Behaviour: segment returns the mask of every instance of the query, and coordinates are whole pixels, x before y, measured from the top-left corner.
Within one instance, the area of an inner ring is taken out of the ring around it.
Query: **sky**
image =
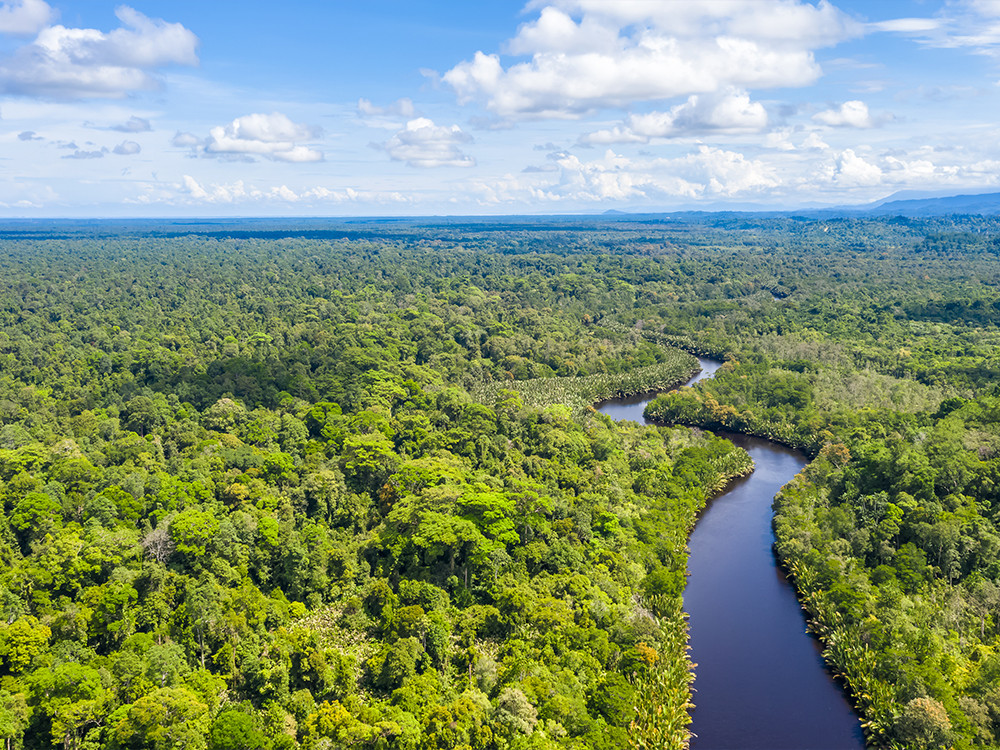
[[[90,0],[0,0],[0,217],[361,216],[542,214],[739,208],[779,209],[865,203],[899,193],[906,196],[1000,191],[1000,0],[550,0],[470,2],[466,0],[240,0],[133,0],[128,4]]]

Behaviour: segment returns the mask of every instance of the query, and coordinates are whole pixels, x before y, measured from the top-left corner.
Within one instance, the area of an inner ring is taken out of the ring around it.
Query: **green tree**
[[[341,460],[341,467],[345,476],[355,489],[374,493],[381,488],[390,475],[396,471],[399,460],[394,450],[393,444],[381,431],[372,433],[353,435],[345,439]]]
[[[42,538],[60,524],[62,520],[62,508],[50,495],[39,492],[30,492],[22,498],[15,502],[13,510],[10,515],[10,525],[17,531],[24,547],[31,541]]]
[[[895,735],[906,747],[915,750],[945,750],[951,746],[953,737],[951,722],[945,709],[938,701],[928,697],[920,697],[911,700],[905,706],[902,714],[897,721],[895,728]]]
[[[219,521],[212,512],[193,509],[187,509],[174,516],[170,523],[169,532],[177,552],[184,555],[190,567],[195,570],[202,565],[210,546],[213,542],[219,529]]]
[[[0,737],[4,742],[4,750],[13,750],[21,746],[21,740],[25,731],[28,726],[30,714],[25,695],[21,693],[12,693],[6,690],[0,689]]]
[[[123,717],[113,729],[113,739],[119,747],[131,750],[206,750],[211,723],[207,708],[194,693],[183,687],[170,687],[157,689],[128,706]]]
[[[51,634],[50,628],[42,624],[34,617],[29,616],[20,618],[7,625],[0,625],[0,655],[7,670],[15,674],[23,673],[38,656],[47,651]]]
[[[82,740],[88,729],[99,725],[107,714],[112,696],[106,688],[99,671],[93,667],[70,662],[58,665],[53,668],[44,668],[32,673],[30,680],[32,704],[49,722],[49,733],[54,744],[61,744],[67,750],[78,750]]]
[[[209,750],[269,750],[272,744],[259,728],[254,716],[237,707],[221,711],[211,725],[208,744]]]

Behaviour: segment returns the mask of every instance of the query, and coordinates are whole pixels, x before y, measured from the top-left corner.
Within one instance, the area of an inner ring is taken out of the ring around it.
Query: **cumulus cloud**
[[[20,0],[16,2],[6,2],[0,3],[0,33],[18,36],[30,36],[35,34],[54,20],[57,14],[44,0]]]
[[[784,146],[775,146],[777,153],[754,158],[733,149],[702,145],[684,155],[661,159],[648,154],[632,158],[609,149],[601,156],[589,160],[567,151],[551,154],[553,166],[526,168],[519,174],[472,182],[468,190],[483,205],[507,204],[524,205],[551,202],[578,207],[611,202],[627,202],[635,206],[663,206],[675,202],[746,200],[780,196],[783,201],[824,200],[834,193],[841,202],[850,194],[874,198],[879,189],[924,185],[930,187],[976,183],[993,184],[989,169],[998,169],[997,161],[984,160],[979,164],[954,165],[954,154],[933,153],[931,148],[908,153],[897,150],[874,151],[866,146],[834,151],[811,133],[790,129],[782,133]]]
[[[822,151],[829,150],[830,146],[824,141],[822,139],[819,134],[815,132],[811,132],[806,137],[802,143],[801,148],[808,150],[817,150]]]
[[[76,149],[73,154],[66,155],[61,158],[65,159],[77,159],[82,160],[103,158],[107,152],[107,148],[101,148],[103,149],[87,150]]]
[[[908,152],[895,149],[875,152],[866,146],[839,152],[827,151],[825,164],[815,166],[811,175],[803,180],[803,186],[814,186],[818,181],[839,189],[851,189],[866,193],[866,188],[887,187],[898,188],[920,186],[939,188],[950,186],[971,188],[995,185],[996,172],[1000,165],[997,161],[989,159],[977,161],[973,155],[962,149],[940,152],[930,147],[924,147]]]
[[[538,19],[523,25],[508,46],[511,53],[531,58],[504,68],[498,54],[476,53],[472,59],[461,62],[443,75],[462,103],[481,98],[494,113],[505,118],[571,118],[604,107],[626,107],[632,103],[736,89],[802,86],[813,82],[822,74],[812,51],[861,33],[863,28],[824,0],[816,6],[796,0],[778,0],[766,3],[744,0],[705,3],[697,0],[678,0],[668,3],[592,0],[555,0],[542,7]]]
[[[405,162],[410,166],[424,168],[446,166],[469,167],[475,164],[474,159],[461,151],[460,145],[472,141],[471,137],[460,129],[458,125],[446,126],[438,126],[432,121],[426,118],[417,118],[410,121],[388,141],[380,146],[388,153],[391,159]]]
[[[127,6],[118,6],[116,14],[122,26],[107,33],[94,29],[69,28],[59,25],[42,28],[35,41],[16,50],[13,55],[0,62],[0,89],[3,93],[57,99],[120,98],[137,91],[157,89],[161,84],[150,72],[165,65],[197,65],[198,38],[183,25],[150,18]]]
[[[22,141],[45,140],[40,136],[36,135],[35,131],[23,131],[18,134],[18,139]]]
[[[745,91],[730,89],[722,92],[704,95],[692,95],[683,103],[666,112],[652,112],[641,114],[630,114],[623,124],[612,129],[596,131],[584,136],[581,141],[588,144],[634,143],[646,143],[653,138],[674,137],[708,132],[727,133],[758,132],[767,126],[768,118],[765,108],[758,102],[753,102]]]
[[[133,133],[146,132],[152,131],[152,127],[149,120],[135,116],[131,116],[125,123],[113,126],[111,129],[119,132]]]
[[[835,182],[842,187],[874,186],[881,183],[883,174],[879,166],[866,160],[860,156],[852,149],[846,149],[841,154],[838,161]]]
[[[780,182],[772,167],[759,160],[749,159],[739,152],[702,145],[697,151],[679,160],[674,160],[672,167],[688,174],[703,185],[705,193],[711,196],[723,196],[728,197],[756,193],[766,189],[778,187]]]
[[[822,111],[813,116],[814,121],[830,126],[839,127],[845,127],[868,128],[873,127],[874,123],[866,104],[858,99],[842,103],[838,108]]]
[[[134,155],[141,152],[141,148],[139,144],[134,141],[126,140],[119,144],[113,149],[113,153],[119,155]]]
[[[560,184],[551,192],[576,200],[595,201],[620,200],[646,198],[660,194],[693,197],[700,193],[700,186],[679,175],[653,168],[653,164],[642,164],[608,150],[602,158],[584,162],[574,155],[567,154],[557,162],[561,172]]]
[[[211,128],[204,150],[207,155],[252,157],[257,156],[284,162],[317,162],[323,159],[323,153],[300,143],[318,137],[319,131],[307,125],[295,123],[282,113],[275,112],[270,114],[252,114],[237,118],[227,125]],[[178,134],[174,139],[175,143],[189,134]]]
[[[787,127],[773,130],[764,136],[763,145],[766,148],[773,149],[777,151],[793,151],[797,149],[791,141],[791,137],[794,129]]]
[[[734,151],[706,146],[702,146],[687,154],[674,158],[630,158],[609,149],[599,158],[584,160],[569,152],[553,153],[554,169],[538,168],[523,170],[522,176],[475,183],[473,189],[483,204],[545,201],[582,204],[615,201],[643,202],[681,199],[728,198],[757,194],[780,186],[779,178],[771,166]]]
[[[190,175],[184,175],[182,183],[176,186],[176,190],[191,201],[200,203],[233,204],[263,201],[280,201],[288,203],[330,203],[334,204],[347,203],[409,203],[413,199],[399,192],[383,192],[352,189],[332,190],[322,186],[317,186],[297,191],[285,185],[281,185],[262,188],[247,184],[242,180],[237,180],[231,183],[204,185]],[[135,202],[144,203],[155,202],[151,197],[141,197]],[[160,196],[161,200],[169,201],[172,196]]]
[[[177,131],[171,140],[171,145],[182,148],[196,148],[204,143],[204,139],[200,138],[192,133]]]
[[[184,175],[182,191],[197,201],[215,203],[231,203],[265,196],[264,192],[252,188],[248,190],[242,179],[230,184],[219,184],[205,187],[190,175]],[[282,191],[279,186],[268,191],[271,197],[278,197]]]

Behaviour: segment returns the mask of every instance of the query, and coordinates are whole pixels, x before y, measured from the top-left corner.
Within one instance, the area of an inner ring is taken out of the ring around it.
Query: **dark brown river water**
[[[749,452],[757,466],[753,474],[732,484],[725,493],[712,501],[701,515],[690,537],[689,577],[684,596],[685,609],[689,613],[691,657],[696,666],[691,748],[695,750],[863,750],[865,743],[859,720],[842,690],[825,668],[817,641],[806,632],[806,623],[792,585],[784,576],[773,553],[772,502],[775,495],[806,463],[804,455],[763,439],[733,434],[723,435]],[[631,419],[643,423],[642,411],[653,395],[604,402],[597,409],[615,419]],[[700,358],[703,370],[689,384],[712,375],[721,363]]]

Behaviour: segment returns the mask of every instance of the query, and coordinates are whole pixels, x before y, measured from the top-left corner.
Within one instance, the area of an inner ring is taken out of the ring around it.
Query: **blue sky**
[[[510,214],[739,207],[779,208],[868,202],[900,191],[955,193],[1000,190],[1000,0],[809,2],[805,0],[551,0],[470,2],[379,0],[275,3],[179,0],[142,2],[13,0],[0,5],[0,217]]]

